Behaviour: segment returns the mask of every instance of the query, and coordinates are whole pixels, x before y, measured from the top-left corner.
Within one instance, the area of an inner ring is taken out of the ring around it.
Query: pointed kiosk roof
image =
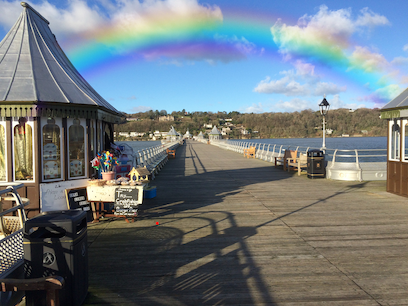
[[[172,125],[171,128],[167,135],[168,136],[179,136],[179,135],[176,131]]]
[[[62,50],[49,27],[49,22],[28,4],[22,1],[23,11],[15,24],[5,37],[0,43],[0,116],[60,116],[64,117],[77,116],[88,118],[96,118],[111,122],[120,122],[120,113],[94,90],[75,68]]]
[[[210,135],[221,135],[221,133],[217,128],[215,125],[209,134]]]

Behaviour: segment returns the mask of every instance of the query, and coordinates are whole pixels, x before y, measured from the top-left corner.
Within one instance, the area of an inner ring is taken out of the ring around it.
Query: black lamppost
[[[320,104],[319,105],[320,113],[322,114],[323,118],[323,141],[322,148],[320,149],[324,150],[326,149],[325,142],[325,132],[326,134],[325,125],[325,117],[330,107],[330,105],[324,95],[324,98]]]

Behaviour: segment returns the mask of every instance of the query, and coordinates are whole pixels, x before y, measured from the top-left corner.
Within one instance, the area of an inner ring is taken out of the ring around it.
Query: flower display
[[[113,154],[108,151],[104,151],[100,153],[97,153],[97,156],[91,161],[92,167],[102,172],[108,172],[113,171],[115,165],[118,165],[117,158]]]

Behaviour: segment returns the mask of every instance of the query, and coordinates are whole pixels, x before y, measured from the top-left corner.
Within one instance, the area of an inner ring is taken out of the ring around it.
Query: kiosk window
[[[72,123],[69,127],[68,134],[68,142],[69,150],[68,148],[69,156],[69,177],[73,178],[76,177],[83,177],[86,175],[85,170],[85,130],[81,123],[79,119],[73,119]]]
[[[19,117],[18,124],[14,126],[13,132],[14,142],[14,169],[15,180],[19,181],[28,180],[33,180],[33,137],[32,128],[27,122],[27,118],[23,117]]]
[[[391,135],[390,136],[390,154],[389,156],[391,160],[399,160],[400,158],[400,121],[398,120],[394,120],[394,121],[390,123],[392,125],[390,131]]]
[[[59,126],[55,123],[55,119],[49,117],[42,129],[42,153],[43,179],[44,181],[49,180],[62,179],[61,168],[61,131]]]
[[[5,133],[5,129],[3,125],[0,125],[0,181],[6,181],[6,146]]]

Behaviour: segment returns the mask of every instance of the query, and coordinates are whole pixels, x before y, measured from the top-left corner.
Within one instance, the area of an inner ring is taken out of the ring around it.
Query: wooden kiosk
[[[42,203],[43,192],[48,184],[53,184],[48,194],[50,198],[47,210],[60,209],[60,207],[52,207],[52,203],[61,200],[61,194],[51,194],[54,187],[71,187],[79,184],[80,179],[84,182],[94,174],[90,161],[94,158],[96,153],[109,148],[113,138],[113,124],[121,122],[120,113],[96,92],[77,71],[60,47],[49,27],[49,22],[29,5],[22,1],[23,11],[15,24],[0,44],[0,186],[6,186],[10,182],[24,183],[24,187],[18,191],[21,195],[30,199],[29,210],[33,211],[32,216],[43,210]]]
[[[387,152],[387,191],[393,193],[403,196],[408,197],[408,88],[394,99],[383,107],[381,111],[381,118],[388,120]]]

